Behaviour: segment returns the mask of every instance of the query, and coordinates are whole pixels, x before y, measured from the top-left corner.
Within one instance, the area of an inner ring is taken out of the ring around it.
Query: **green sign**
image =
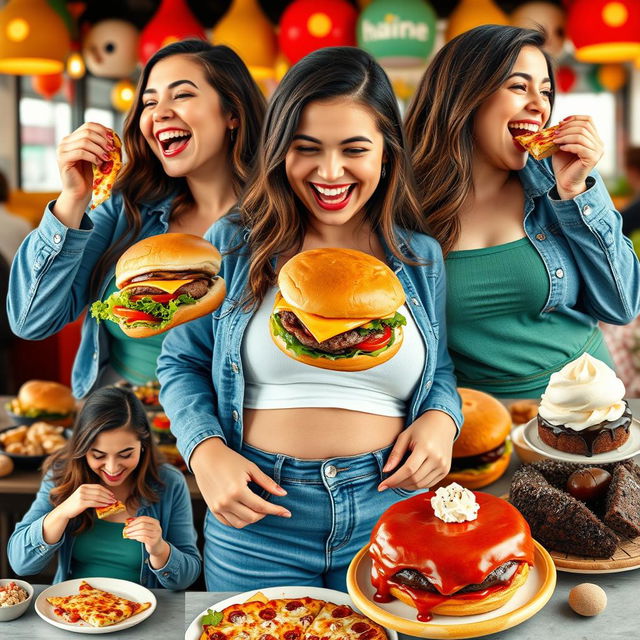
[[[425,0],[375,0],[362,11],[358,19],[357,30],[358,46],[369,52],[380,62],[389,66],[410,66],[423,64],[430,54],[434,46],[436,26],[436,13]]]

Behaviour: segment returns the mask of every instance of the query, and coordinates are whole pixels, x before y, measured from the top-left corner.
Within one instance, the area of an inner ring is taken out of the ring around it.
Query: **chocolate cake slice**
[[[620,464],[615,468],[606,500],[606,509],[603,520],[611,529],[630,538],[640,536],[640,469],[632,462],[633,467]]]

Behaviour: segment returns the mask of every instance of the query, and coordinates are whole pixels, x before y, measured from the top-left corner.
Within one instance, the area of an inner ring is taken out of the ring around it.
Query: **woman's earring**
[[[386,163],[382,165],[381,173],[381,177],[383,180],[386,176]]]
[[[237,133],[237,128],[230,128],[230,140],[232,143],[235,142]]]

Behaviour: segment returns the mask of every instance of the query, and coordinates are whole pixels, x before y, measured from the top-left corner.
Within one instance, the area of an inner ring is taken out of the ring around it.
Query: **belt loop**
[[[282,473],[281,472],[285,460],[285,456],[282,454],[276,454],[276,460],[274,464],[273,474],[273,478],[276,483],[280,485]]]
[[[375,459],[378,466],[381,481],[385,478],[382,470],[384,466],[385,462],[383,452],[387,450],[385,449],[381,450],[378,450],[371,452]]]

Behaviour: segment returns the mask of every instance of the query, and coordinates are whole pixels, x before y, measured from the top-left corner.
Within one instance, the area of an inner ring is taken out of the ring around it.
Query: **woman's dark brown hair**
[[[405,126],[422,208],[435,238],[440,242],[445,257],[456,243],[460,232],[458,213],[472,191],[472,160],[474,153],[473,124],[478,107],[502,86],[509,76],[520,52],[524,46],[534,46],[541,50],[546,38],[542,32],[506,26],[485,25],[463,33],[446,44],[436,55],[425,72],[406,114]],[[552,106],[554,84],[551,58],[544,52],[552,84]]]
[[[54,506],[61,504],[82,484],[100,484],[100,479],[89,466],[86,460],[86,456],[98,435],[106,431],[124,427],[130,430],[136,435],[142,446],[140,461],[132,473],[133,489],[126,506],[132,506],[144,499],[150,502],[157,502],[159,498],[156,490],[164,484],[160,481],[158,454],[152,438],[148,420],[141,403],[131,390],[117,387],[104,387],[92,393],[85,402],[76,420],[72,435],[65,447],[48,458],[45,463],[43,473],[51,473],[54,486],[50,493],[50,499]],[[93,510],[84,512],[73,522],[73,533],[77,534],[91,527],[93,523]]]
[[[192,39],[173,43],[161,49],[148,61],[139,79],[133,106],[127,117],[124,128],[123,141],[128,161],[113,188],[122,192],[128,224],[127,233],[111,246],[97,264],[93,272],[91,282],[91,294],[95,297],[107,271],[117,260],[126,248],[136,241],[141,228],[140,203],[153,203],[174,194],[171,216],[176,218],[195,203],[185,178],[173,178],[166,175],[159,160],[149,147],[139,128],[140,116],[143,109],[142,93],[146,87],[151,70],[160,61],[173,55],[186,55],[201,65],[210,84],[219,95],[223,112],[238,118],[239,124],[228,146],[228,161],[231,168],[234,193],[239,196],[249,175],[258,144],[260,129],[265,111],[265,101],[259,89],[242,60],[232,49],[223,45],[212,45],[201,40]]]
[[[310,214],[294,193],[288,181],[285,168],[285,158],[297,129],[304,108],[311,102],[347,98],[369,109],[384,139],[384,170],[377,188],[366,205],[365,218],[375,232],[379,233],[395,256],[408,263],[416,264],[400,251],[393,225],[426,233],[427,225],[419,209],[411,167],[405,148],[405,140],[397,102],[386,74],[375,60],[366,52],[353,47],[332,47],[315,51],[301,60],[288,71],[271,98],[265,118],[254,176],[248,185],[241,206],[241,223],[250,229],[248,240],[250,260],[248,303],[261,302],[268,288],[275,283],[276,274],[269,260],[278,253],[294,250],[299,251],[302,246]]]

